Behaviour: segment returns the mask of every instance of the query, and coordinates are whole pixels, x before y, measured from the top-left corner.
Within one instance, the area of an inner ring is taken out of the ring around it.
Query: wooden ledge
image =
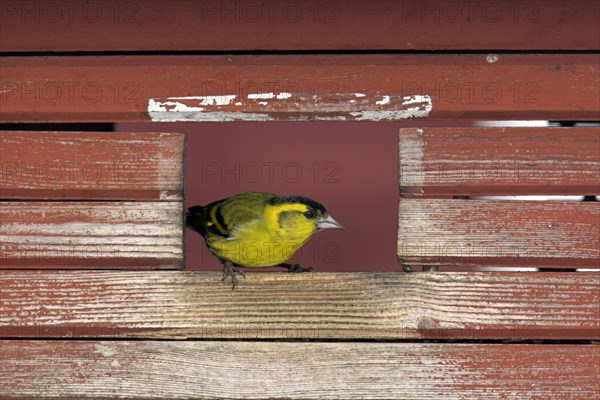
[[[325,339],[561,339],[600,339],[600,316],[597,305],[600,301],[600,277],[594,273],[318,273],[301,274],[250,272],[235,290],[220,280],[221,274],[216,272],[137,271],[3,271],[0,277],[0,333],[2,337],[62,338],[66,337],[259,339],[296,338]]]

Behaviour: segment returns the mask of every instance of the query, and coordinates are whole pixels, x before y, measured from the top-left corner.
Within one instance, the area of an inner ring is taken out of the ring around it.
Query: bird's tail
[[[193,230],[197,232],[204,237],[208,227],[209,216],[208,213],[208,208],[203,206],[194,206],[189,208],[186,214],[186,226]]]

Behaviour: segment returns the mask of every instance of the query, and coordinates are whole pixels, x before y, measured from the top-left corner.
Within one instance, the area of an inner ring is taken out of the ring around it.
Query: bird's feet
[[[223,264],[223,274],[222,281],[226,280],[228,276],[231,276],[232,286],[232,290],[236,288],[237,282],[237,275],[240,275],[245,278],[245,274],[240,267],[236,265],[229,261],[225,261]]]
[[[301,264],[292,264],[284,263],[279,265],[281,267],[287,268],[289,272],[296,273],[301,273],[314,271],[312,267],[303,267],[299,265]]]

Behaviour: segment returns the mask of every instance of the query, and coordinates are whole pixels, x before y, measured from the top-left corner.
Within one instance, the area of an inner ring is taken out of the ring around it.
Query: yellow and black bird
[[[286,263],[314,233],[322,229],[331,228],[342,228],[341,224],[327,213],[326,208],[318,202],[302,196],[291,196],[283,197],[272,193],[258,192],[245,192],[207,205],[190,207],[186,216],[186,225],[203,236],[209,249],[223,264],[223,281],[230,275],[234,289],[237,282],[236,275],[245,275],[239,267],[266,267],[281,266],[292,272],[304,272],[312,269]]]

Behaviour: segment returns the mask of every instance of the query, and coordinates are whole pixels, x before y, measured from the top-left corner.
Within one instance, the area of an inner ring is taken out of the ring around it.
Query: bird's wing
[[[263,218],[265,205],[268,200],[277,196],[271,193],[251,192],[238,195],[219,201],[210,204],[206,207],[208,214],[208,221],[214,226],[213,233],[216,229],[222,236],[234,236],[236,230],[243,226],[247,226],[250,224],[261,223]]]

